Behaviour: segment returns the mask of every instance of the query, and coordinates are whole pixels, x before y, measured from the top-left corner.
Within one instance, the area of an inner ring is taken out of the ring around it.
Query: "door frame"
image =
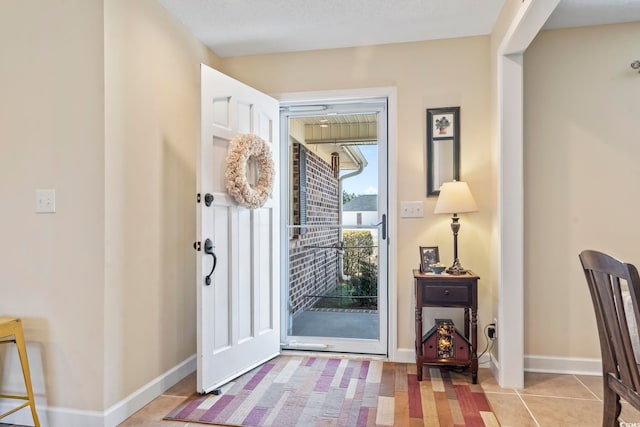
[[[396,240],[397,232],[397,175],[397,87],[374,87],[370,88],[318,91],[293,92],[270,95],[282,103],[287,102],[313,103],[332,102],[343,100],[374,98],[387,98],[388,102],[387,108],[388,120],[387,126],[388,138],[388,152],[387,156],[388,166],[388,209],[387,213],[388,239],[388,281],[387,285],[388,299],[388,321],[387,326],[388,332],[387,343],[389,360],[398,361],[397,302],[397,244]],[[281,194],[287,194],[289,188],[283,188],[286,180],[279,180]],[[281,256],[280,272],[284,272],[286,267],[286,260]],[[281,214],[281,226],[286,226],[286,221],[282,223],[282,218],[286,219],[286,215]],[[281,239],[281,245],[286,244]]]
[[[497,95],[495,108],[496,143],[498,147],[498,270],[498,326],[501,336],[498,351],[498,364],[491,367],[502,388],[524,388],[524,371],[529,368],[525,354],[524,285],[524,271],[525,267],[524,252],[525,237],[524,230],[524,160],[523,155],[524,139],[524,53],[541,30],[545,22],[558,5],[559,0],[539,0],[522,4],[499,43],[496,52],[495,74]]]

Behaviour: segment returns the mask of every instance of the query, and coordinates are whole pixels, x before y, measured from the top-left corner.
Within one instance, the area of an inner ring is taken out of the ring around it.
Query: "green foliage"
[[[367,260],[373,253],[373,237],[370,231],[366,230],[345,230],[343,234],[344,249],[343,266],[343,271],[345,275],[352,276],[357,275],[360,269],[359,262],[361,260]]]
[[[351,309],[355,307],[357,303],[352,297],[354,292],[352,286],[348,283],[339,283],[337,287],[328,293],[323,297],[319,298],[314,305],[314,308],[330,308]]]
[[[343,203],[343,204],[348,202],[358,197],[358,195],[354,193],[350,193],[343,189],[342,195]]]
[[[359,272],[355,275],[351,276],[350,282],[353,287],[353,295],[363,297],[373,297],[371,298],[358,298],[357,301],[362,306],[376,305],[377,299],[377,290],[378,270],[377,265],[372,262],[365,260],[360,260],[358,264],[359,266]]]
[[[377,309],[378,267],[375,258],[375,252],[373,236],[369,230],[345,230],[343,234],[344,250],[343,262],[344,274],[351,277],[348,283],[340,283],[337,288],[317,300],[314,307],[321,308]]]
[[[316,308],[364,309],[370,310],[377,308],[377,287],[378,283],[377,278],[378,269],[376,264],[362,259],[359,263],[359,269],[358,274],[352,275],[348,283],[340,283],[337,288],[327,293],[324,297],[320,297],[313,306]]]

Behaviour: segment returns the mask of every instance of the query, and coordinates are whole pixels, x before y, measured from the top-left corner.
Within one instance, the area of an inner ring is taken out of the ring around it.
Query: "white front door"
[[[280,345],[279,232],[277,228],[279,215],[278,173],[279,169],[279,103],[274,99],[205,65],[201,65],[201,140],[198,153],[197,190],[200,196],[197,212],[197,240],[201,242],[201,250],[197,257],[197,388],[200,393],[210,392],[232,379],[277,355]],[[272,195],[263,207],[250,210],[240,205],[226,192],[224,182],[226,159],[230,141],[238,134],[256,134],[271,146],[276,173]],[[212,202],[207,204],[208,194],[213,196]],[[206,249],[209,238],[211,250]]]

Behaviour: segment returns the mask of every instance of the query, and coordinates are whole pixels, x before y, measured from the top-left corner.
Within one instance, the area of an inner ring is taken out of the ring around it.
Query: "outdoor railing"
[[[377,278],[378,270],[376,255],[377,245],[364,245],[344,246],[332,245],[330,246],[309,246],[310,249],[325,250],[325,256],[320,258],[327,259],[326,250],[335,250],[339,254],[336,258],[337,267],[335,270],[339,280],[329,280],[338,284],[335,288],[321,294],[315,293],[308,293],[304,295],[304,299],[314,299],[312,308],[359,309],[377,309],[377,286],[378,282]],[[326,264],[323,268],[314,267],[314,280],[328,281]],[[319,270],[324,270],[324,277],[317,276]],[[315,256],[313,262],[317,262],[319,257]],[[341,258],[343,262],[341,267]]]

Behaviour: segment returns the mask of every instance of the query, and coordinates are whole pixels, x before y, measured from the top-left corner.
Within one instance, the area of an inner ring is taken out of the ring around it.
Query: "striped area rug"
[[[480,386],[470,384],[470,377],[438,368],[425,368],[422,382],[417,381],[415,364],[403,364],[378,361],[323,357],[280,356],[244,375],[224,387],[222,395],[194,395],[169,414],[164,419],[229,426],[292,427],[303,427],[438,426],[500,426]]]

